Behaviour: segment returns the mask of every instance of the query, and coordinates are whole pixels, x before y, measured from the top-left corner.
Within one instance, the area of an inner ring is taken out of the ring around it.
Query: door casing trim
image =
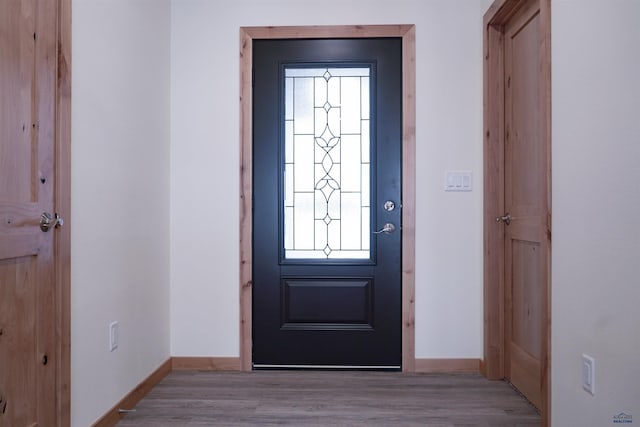
[[[505,327],[504,234],[501,227],[496,227],[496,217],[504,215],[504,138],[505,120],[504,101],[505,97],[504,64],[504,26],[512,16],[529,3],[519,0],[495,0],[484,15],[483,36],[484,56],[483,85],[484,192],[483,196],[484,216],[484,357],[481,363],[481,374],[490,379],[502,379],[505,375]],[[548,224],[550,231],[551,213],[551,24],[551,9],[550,0],[539,0],[541,29],[541,88],[543,100],[540,104],[540,116],[544,122],[543,136],[549,169],[546,177]],[[547,301],[546,335],[543,339],[542,378],[542,404],[541,410],[543,426],[550,426],[551,394],[550,382],[551,344],[551,235],[546,255],[548,268],[548,288],[543,290]]]
[[[54,244],[55,294],[57,359],[56,364],[56,386],[57,414],[56,425],[60,427],[71,425],[71,272],[71,236],[70,231],[71,215],[71,65],[72,0],[57,0],[58,9],[57,48],[57,80],[55,105],[56,110],[55,125],[55,171],[54,208],[65,220],[65,226],[56,230]]]
[[[415,122],[415,25],[385,25],[359,26],[298,26],[276,27],[240,27],[240,218],[240,350],[241,370],[248,371],[252,369],[252,166],[252,65],[254,39],[297,39],[398,37],[402,39],[403,58],[402,131],[402,295],[402,371],[409,372],[415,371]]]

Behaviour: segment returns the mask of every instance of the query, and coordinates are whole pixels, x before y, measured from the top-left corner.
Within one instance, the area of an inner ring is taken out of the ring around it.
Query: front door
[[[402,42],[400,38],[376,39],[254,40],[253,118],[253,367],[361,367],[399,369],[401,365],[401,238]]]
[[[57,416],[56,368],[58,364],[56,346],[56,298],[53,261],[54,249],[54,231],[42,232],[39,222],[42,212],[53,213],[54,187],[56,64],[57,9],[55,0],[3,0],[0,4],[0,272],[0,427],[55,425]]]
[[[541,81],[541,41],[540,8],[537,0],[531,0],[505,25],[505,179],[504,196],[505,210],[510,216],[504,221],[505,247],[505,376],[514,385],[538,408],[542,408],[544,371],[543,362],[547,353],[547,298],[549,273],[550,230],[549,191],[549,155],[545,137],[545,122],[540,106],[545,98]]]

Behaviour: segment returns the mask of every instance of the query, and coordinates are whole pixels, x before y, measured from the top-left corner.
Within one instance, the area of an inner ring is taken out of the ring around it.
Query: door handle
[[[373,234],[380,234],[382,233],[389,234],[393,233],[396,229],[395,225],[391,223],[386,223],[381,230],[375,231],[374,230]]]
[[[508,213],[507,212],[504,216],[500,216],[496,218],[497,223],[498,222],[502,221],[508,226],[510,223],[512,219],[511,215]]]
[[[64,221],[62,217],[57,213],[53,216],[48,212],[44,212],[41,216],[40,221],[40,227],[43,232],[48,232],[52,228],[58,228],[64,225]]]

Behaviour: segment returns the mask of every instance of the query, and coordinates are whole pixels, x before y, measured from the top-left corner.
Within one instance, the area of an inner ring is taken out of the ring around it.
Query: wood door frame
[[[252,370],[252,120],[252,79],[253,39],[360,38],[397,37],[402,39],[403,58],[402,131],[402,288],[402,371],[413,372],[415,368],[415,102],[415,25],[376,25],[371,26],[300,26],[278,27],[240,27],[240,34],[240,246],[240,352],[241,370],[246,371]]]
[[[54,252],[54,262],[56,290],[55,294],[57,358],[56,368],[57,420],[57,427],[69,426],[71,422],[70,408],[71,366],[71,282],[70,278],[71,242],[70,226],[71,214],[71,50],[72,43],[71,36],[72,0],[57,0],[58,10],[57,47],[57,73],[55,131],[55,168],[54,210],[60,213],[65,220],[65,225],[55,231]]]
[[[484,124],[484,269],[484,358],[481,364],[481,371],[488,379],[503,379],[505,374],[505,324],[504,239],[503,226],[497,226],[495,218],[504,214],[504,140],[505,118],[504,103],[505,99],[504,80],[504,25],[527,3],[520,0],[495,0],[484,16],[483,34],[484,56],[484,81],[483,88],[484,110],[483,116]],[[549,170],[547,176],[547,206],[549,227],[551,218],[551,49],[550,0],[539,0],[541,27],[541,91],[540,116],[543,121],[543,135]],[[548,269],[548,288],[543,290],[547,304],[546,335],[543,339],[542,374],[543,397],[541,411],[544,425],[550,425],[551,391],[550,384],[551,340],[551,243],[546,254]]]

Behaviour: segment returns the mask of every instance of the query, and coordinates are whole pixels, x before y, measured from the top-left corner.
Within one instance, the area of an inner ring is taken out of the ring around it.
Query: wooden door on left
[[[55,234],[60,231],[53,227],[47,232],[41,231],[40,218],[44,212],[55,215],[56,179],[57,92],[58,84],[58,0],[1,0],[0,5],[0,113],[0,426],[50,426],[59,424],[60,394],[58,388],[58,371],[61,367],[59,303],[55,264]]]

